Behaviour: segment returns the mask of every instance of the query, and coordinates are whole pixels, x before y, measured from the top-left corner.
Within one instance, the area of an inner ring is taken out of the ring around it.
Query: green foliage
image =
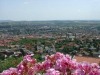
[[[5,49],[9,47],[6,46],[0,46],[0,49]]]
[[[36,58],[38,62],[41,62],[42,60],[41,54],[35,54],[34,56],[35,60]]]
[[[11,67],[15,67],[21,62],[22,58],[23,57],[20,57],[16,58],[12,57],[10,58],[5,59],[7,60],[0,61],[0,72],[2,72],[2,71],[7,69]]]
[[[16,45],[15,44],[23,45],[28,44],[32,44],[33,46],[34,42],[35,44],[37,40],[35,39],[23,38],[22,39],[16,42],[12,42],[12,44]]]
[[[11,58],[7,58],[6,60],[0,60],[0,72],[2,72],[2,71],[7,69],[11,67],[15,67],[21,62],[23,58],[21,57],[15,57],[17,58],[13,57],[9,57]],[[33,57],[37,59],[37,61],[41,62],[43,60],[40,54],[35,54]]]
[[[16,44],[23,45],[27,44],[31,44],[32,45],[37,44],[38,41],[43,44],[45,44],[45,41],[48,39],[40,39],[36,38],[38,39],[32,38],[24,38],[20,39],[20,40],[16,42],[12,42],[11,44],[15,45]]]
[[[56,48],[60,48],[64,45],[65,45],[71,41],[68,40],[63,40],[61,41],[57,43],[56,43],[55,47],[56,45]]]

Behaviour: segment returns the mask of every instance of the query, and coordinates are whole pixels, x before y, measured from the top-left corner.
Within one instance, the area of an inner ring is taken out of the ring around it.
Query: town
[[[93,61],[99,63],[100,61],[100,21],[80,21],[74,20],[76,21],[12,21],[0,22],[0,60],[4,61],[6,59],[12,57],[17,58],[23,56],[27,54],[34,54],[34,58],[35,56],[39,61],[44,60],[45,56],[48,54],[50,55],[55,53],[57,52],[61,52],[65,54],[70,54],[74,59],[74,56],[83,57],[89,57],[98,59],[98,61]]]

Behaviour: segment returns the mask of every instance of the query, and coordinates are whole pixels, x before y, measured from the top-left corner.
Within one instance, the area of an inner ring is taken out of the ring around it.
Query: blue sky
[[[100,0],[0,0],[0,20],[100,20]]]

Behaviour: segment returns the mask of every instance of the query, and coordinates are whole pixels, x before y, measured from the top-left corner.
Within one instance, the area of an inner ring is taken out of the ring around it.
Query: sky
[[[31,21],[30,20],[34,21],[41,20],[100,20],[100,0],[0,0],[0,20],[14,20],[18,21],[21,20],[27,20]]]

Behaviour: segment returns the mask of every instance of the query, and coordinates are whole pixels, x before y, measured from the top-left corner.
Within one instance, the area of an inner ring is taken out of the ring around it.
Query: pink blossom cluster
[[[98,64],[94,63],[91,64],[86,62],[82,62],[80,63],[75,60],[76,59],[71,59],[71,56],[67,54],[65,55],[62,53],[58,52],[55,54],[45,56],[45,60],[42,62],[36,62],[38,61],[30,56],[32,55],[28,55],[24,56],[23,61],[21,61],[21,63],[15,68],[9,68],[8,70],[4,70],[1,74],[0,72],[0,75],[100,75],[100,66]]]

